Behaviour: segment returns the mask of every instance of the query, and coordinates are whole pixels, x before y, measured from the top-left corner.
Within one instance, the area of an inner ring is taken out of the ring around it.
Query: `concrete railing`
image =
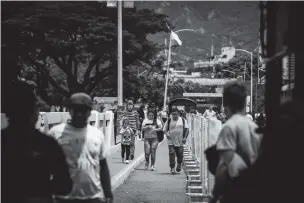
[[[187,119],[189,126],[190,131],[188,140],[186,146],[190,151],[194,160],[197,164],[199,168],[199,174],[201,182],[202,191],[202,195],[207,197],[211,195],[214,184],[214,178],[212,174],[208,170],[207,161],[204,153],[207,148],[215,144],[217,140],[220,131],[222,127],[221,121],[214,119],[207,119],[201,116],[193,115],[187,115]]]
[[[92,111],[90,116],[88,120],[89,124],[98,128],[102,131],[105,137],[106,147],[108,149],[114,145],[115,145],[114,140],[114,113],[110,112],[104,113],[100,113],[96,111]],[[41,112],[40,111],[38,120],[36,124],[36,128],[45,133],[47,133],[52,126],[65,122],[69,119],[70,119],[70,114],[67,112]],[[6,128],[9,124],[9,123],[5,115],[1,113],[1,129],[2,129]]]

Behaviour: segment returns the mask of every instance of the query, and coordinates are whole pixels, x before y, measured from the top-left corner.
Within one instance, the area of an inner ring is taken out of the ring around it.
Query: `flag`
[[[171,39],[174,39],[179,45],[180,47],[182,45],[182,41],[180,39],[177,34],[172,31],[171,32]]]
[[[117,1],[107,1],[107,7],[114,8],[112,7],[117,7]]]

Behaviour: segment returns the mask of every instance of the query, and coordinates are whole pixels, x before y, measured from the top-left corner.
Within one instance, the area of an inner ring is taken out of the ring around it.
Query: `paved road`
[[[159,202],[185,203],[187,198],[186,197],[186,175],[182,170],[180,174],[171,175],[169,166],[168,147],[167,142],[165,139],[164,141],[157,150],[156,171],[144,170],[144,163],[139,166],[130,176],[128,180],[115,191],[114,195],[114,203],[161,203]]]

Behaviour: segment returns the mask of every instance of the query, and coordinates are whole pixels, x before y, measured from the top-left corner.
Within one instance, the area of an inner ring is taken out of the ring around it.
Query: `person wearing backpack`
[[[167,136],[167,140],[169,149],[169,163],[171,170],[171,174],[174,174],[181,171],[181,165],[183,161],[183,144],[185,144],[189,133],[189,128],[186,120],[179,115],[179,111],[177,108],[173,108],[171,114],[172,118],[169,118],[166,122],[164,126],[164,132]],[[177,157],[177,162],[176,171],[175,169],[175,157]]]
[[[245,113],[245,109],[247,93],[245,84],[239,81],[228,82],[224,87],[223,96],[223,104],[228,119],[223,126],[221,130],[215,147],[218,154],[218,162],[215,171],[215,184],[213,190],[213,196],[209,202],[213,203],[217,202],[229,187],[231,183],[232,178],[238,177],[243,170],[250,167],[257,159],[259,154],[262,135],[257,133],[256,130],[258,127],[254,122],[246,117]]]

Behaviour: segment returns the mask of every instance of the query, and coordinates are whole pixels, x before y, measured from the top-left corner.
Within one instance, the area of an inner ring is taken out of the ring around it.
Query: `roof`
[[[189,102],[194,103],[196,105],[198,104],[193,100],[186,98],[177,98],[172,100],[169,102],[169,105],[176,102],[185,100]]]

